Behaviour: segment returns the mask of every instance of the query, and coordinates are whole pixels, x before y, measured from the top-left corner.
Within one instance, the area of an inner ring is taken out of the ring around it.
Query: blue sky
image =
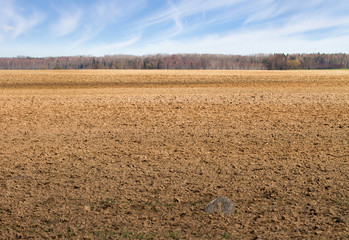
[[[314,53],[318,52],[331,53],[344,52],[349,54],[349,0],[343,0],[0,0],[0,57],[31,56],[35,57],[56,56],[89,55],[98,56],[120,54],[141,55],[163,53],[200,53],[233,54],[284,53]]]

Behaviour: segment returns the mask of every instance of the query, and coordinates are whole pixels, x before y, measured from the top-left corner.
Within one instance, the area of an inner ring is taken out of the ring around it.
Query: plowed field
[[[349,233],[349,71],[116,71],[0,71],[0,239],[28,238],[39,239],[60,238],[83,239],[322,239],[348,239]],[[204,212],[206,204],[222,195],[235,202],[236,211],[233,215],[209,214]]]

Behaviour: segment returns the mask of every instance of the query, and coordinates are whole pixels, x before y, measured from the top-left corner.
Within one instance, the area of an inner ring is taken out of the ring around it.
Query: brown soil
[[[287,71],[283,72],[249,71],[0,71],[0,238],[137,239],[326,239],[349,239],[349,71]],[[234,202],[237,211],[232,215],[208,214],[204,212],[205,206],[218,196],[225,196]]]

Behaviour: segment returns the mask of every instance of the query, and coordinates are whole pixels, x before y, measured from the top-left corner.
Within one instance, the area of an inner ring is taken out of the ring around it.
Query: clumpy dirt
[[[53,75],[49,80],[60,79],[60,84],[47,86],[34,84],[42,81],[33,72],[0,72],[0,239],[30,238],[37,239],[59,238],[84,239],[316,239],[348,239],[349,233],[349,72],[316,71],[308,73],[294,71],[286,72],[255,72],[223,71],[224,77],[229,80],[229,73],[239,84],[215,84],[211,73],[195,71],[195,77],[204,79],[199,83],[186,84],[193,77],[189,71],[160,74],[164,80],[176,74],[176,85],[144,84],[138,87],[139,72],[128,72],[130,85],[107,84],[93,85],[93,75],[89,81],[91,87],[64,88],[63,78],[74,79],[74,73],[42,71]],[[231,215],[204,213],[205,206],[218,196],[225,196],[235,203],[235,213]],[[8,84],[19,75],[32,85],[12,83]],[[158,77],[159,73],[155,71],[146,76],[150,79]],[[205,78],[211,82],[205,86]],[[302,76],[308,84],[302,83]]]

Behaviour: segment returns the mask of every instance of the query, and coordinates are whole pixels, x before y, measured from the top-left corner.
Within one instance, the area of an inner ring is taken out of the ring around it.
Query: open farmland
[[[0,238],[147,239],[288,239],[345,239],[349,237],[349,71],[140,71],[86,70],[80,71],[0,71]],[[236,212],[232,215],[208,214],[203,211],[207,203],[220,196],[226,196],[236,204]]]

